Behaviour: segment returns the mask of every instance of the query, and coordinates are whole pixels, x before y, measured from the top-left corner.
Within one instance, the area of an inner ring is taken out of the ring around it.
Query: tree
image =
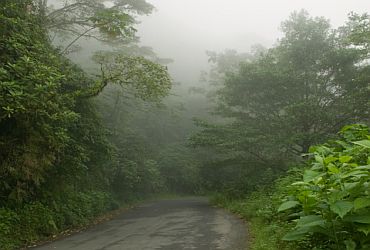
[[[342,27],[343,32],[348,35],[348,43],[357,46],[361,46],[357,49],[362,49],[370,53],[370,15],[366,13],[361,15],[355,13],[351,13],[349,16],[349,21],[348,21],[346,26]],[[369,53],[364,55],[369,56]]]
[[[72,39],[61,52],[68,53],[72,46],[81,38],[92,38],[107,43],[119,45],[125,44],[137,41],[135,25],[137,22],[135,18],[136,15],[150,14],[154,7],[144,0],[116,0],[107,2],[102,0],[76,0],[64,1],[62,7],[54,7],[48,8],[48,0],[40,0],[38,6],[45,15],[45,22],[47,29],[56,35],[64,35]]]
[[[78,120],[79,116],[73,109],[75,102],[71,89],[65,88],[68,84],[75,84],[80,78],[81,71],[57,55],[52,47],[48,42],[46,31],[43,26],[41,16],[25,11],[33,2],[24,0],[25,1],[2,1],[0,17],[2,25],[0,42],[2,55],[0,61],[0,165],[0,197],[21,201],[30,196],[45,179],[46,173],[53,165],[69,139],[67,129],[68,125]],[[85,83],[81,81],[81,86]]]
[[[35,3],[35,7],[45,19],[44,24],[47,30],[57,36],[62,35],[72,36],[72,41],[65,46],[62,50],[62,54],[68,53],[70,48],[82,38],[92,38],[115,47],[114,52],[110,51],[99,51],[94,53],[94,61],[98,64],[101,74],[96,76],[97,80],[92,88],[80,94],[81,96],[90,97],[96,96],[110,83],[115,83],[130,91],[134,90],[134,94],[141,98],[148,99],[160,98],[166,95],[171,87],[171,81],[165,67],[160,65],[160,63],[167,63],[170,61],[158,58],[150,48],[144,47],[139,47],[136,43],[138,40],[134,26],[137,22],[135,18],[137,15],[150,14],[154,7],[144,0],[137,1],[127,0],[117,0],[108,2],[100,0],[79,0],[65,1],[62,7],[56,8],[52,7],[48,8],[48,0],[42,0]]]
[[[170,78],[166,67],[148,60],[143,57],[127,56],[126,54],[119,51],[113,52],[99,52],[94,57],[95,60],[100,66],[101,73],[95,87],[89,92],[84,93],[88,96],[96,96],[110,83],[118,84],[122,87],[129,87],[135,90],[134,94],[143,99],[150,99],[161,98],[167,95],[172,86]]]
[[[143,99],[157,100],[166,95],[172,86],[166,68],[143,57],[134,57],[126,54],[102,52],[95,57],[101,66],[101,74],[96,76],[87,74],[62,55],[51,44],[45,24],[45,17],[39,2],[29,0],[1,1],[0,20],[2,24],[0,43],[1,48],[0,73],[0,197],[21,203],[39,197],[41,191],[45,190],[43,184],[47,182],[49,191],[54,187],[48,178],[54,179],[56,183],[63,183],[62,188],[79,183],[88,183],[89,176],[95,176],[96,184],[109,187],[109,183],[103,184],[109,176],[105,166],[114,165],[114,161],[109,163],[101,163],[110,155],[114,155],[91,102],[91,98],[99,94],[109,83],[129,87],[135,95]]]
[[[220,112],[242,122],[246,127],[255,131],[261,136],[273,141],[272,145],[281,145],[280,149],[300,154],[307,151],[309,146],[332,134],[345,124],[357,121],[361,121],[367,117],[368,105],[367,97],[369,93],[366,84],[361,77],[362,68],[355,66],[363,61],[362,55],[358,50],[346,46],[335,31],[331,31],[328,21],[322,18],[311,18],[305,11],[294,13],[289,20],[283,23],[282,28],[285,33],[278,46],[270,50],[262,57],[256,61],[244,63],[237,74],[230,75],[226,81],[225,86],[219,93],[221,99]]]
[[[366,62],[366,52],[361,47],[353,46],[353,42],[349,42],[355,33],[345,33],[343,29],[332,30],[328,21],[323,18],[312,18],[304,11],[293,13],[289,19],[282,24],[284,35],[277,45],[253,59],[242,62],[237,70],[233,68],[226,73],[224,83],[217,93],[217,114],[230,120],[225,124],[213,125],[202,122],[198,124],[203,130],[191,138],[194,146],[207,146],[215,149],[222,166],[241,165],[248,169],[252,178],[269,168],[283,170],[292,161],[300,159],[301,154],[308,151],[309,146],[321,142],[327,138],[334,135],[339,128],[349,123],[364,122],[368,121],[370,107],[369,102],[369,66]],[[239,178],[239,167],[235,167],[234,177]]]

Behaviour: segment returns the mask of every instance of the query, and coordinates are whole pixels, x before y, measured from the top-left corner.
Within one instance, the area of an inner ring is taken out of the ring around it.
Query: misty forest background
[[[207,52],[210,70],[201,72],[201,79],[191,87],[172,80],[167,68],[173,60],[158,57],[151,48],[140,46],[136,28],[138,16],[151,14],[154,7],[144,0],[115,0],[108,4],[98,0],[75,0],[53,6],[46,0],[1,0],[0,8],[0,249],[14,249],[47,239],[59,233],[88,225],[104,214],[136,201],[166,194],[210,196],[213,203],[229,209],[246,219],[250,228],[252,249],[370,249],[370,136],[369,131],[370,113],[370,15],[350,13],[346,25],[334,29],[326,18],[312,16],[304,10],[295,12],[280,25],[283,35],[270,49],[256,44],[247,54],[228,49],[223,52]]]

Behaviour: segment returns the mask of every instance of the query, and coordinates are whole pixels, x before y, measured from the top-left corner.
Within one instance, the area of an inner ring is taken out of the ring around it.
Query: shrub
[[[312,159],[308,160],[309,166],[304,172],[301,180],[292,184],[289,193],[284,202],[279,208],[279,212],[284,212],[295,225],[295,229],[285,235],[284,240],[291,241],[306,241],[319,248],[330,249],[345,249],[349,250],[360,249],[370,249],[370,149],[370,141],[369,128],[363,125],[351,125],[343,128],[340,133],[340,140],[334,140],[322,145],[311,147],[309,155]]]
[[[54,216],[54,212],[50,208],[43,204],[39,202],[35,202],[30,204],[25,205],[23,208],[18,210],[17,213],[19,215],[20,219],[19,223],[23,236],[29,242],[35,241],[41,237],[45,236],[49,236],[57,231],[57,227],[55,223]]]
[[[116,207],[116,205],[110,194],[103,192],[93,191],[95,192],[67,192],[61,196],[57,197],[51,202],[36,202],[30,203],[18,208],[13,209],[7,208],[0,208],[0,249],[4,250],[11,249],[15,249],[21,246],[30,244],[36,241],[43,239],[68,228],[83,226],[89,223],[96,217]]]
[[[18,244],[19,246],[20,242],[18,238],[17,229],[17,225],[19,225],[20,221],[19,215],[13,211],[9,209],[4,208],[0,208],[0,249],[14,249]]]
[[[288,191],[286,187],[291,183],[297,180],[298,176],[301,172],[299,169],[292,169],[289,174],[276,180],[273,185],[260,186],[257,191],[250,193],[246,198],[240,199],[235,199],[225,194],[218,193],[212,196],[211,202],[226,208],[232,212],[237,214],[248,221],[249,229],[251,239],[250,250],[273,250],[277,249],[282,250],[298,249],[295,243],[281,241],[281,238],[293,227],[286,223],[283,216],[276,211],[281,202],[282,197],[286,196]]]

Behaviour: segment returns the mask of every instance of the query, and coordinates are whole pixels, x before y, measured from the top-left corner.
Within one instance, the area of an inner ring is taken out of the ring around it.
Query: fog
[[[4,0],[0,0],[0,249],[104,249],[272,249],[334,249],[341,250],[370,249],[370,0]]]
[[[277,1],[271,0],[164,0],[148,0],[156,7],[156,11],[149,16],[140,17],[141,23],[138,27],[142,45],[153,47],[159,56],[174,59],[174,63],[168,67],[176,80],[188,85],[194,85],[198,80],[200,70],[207,68],[207,58],[205,52],[207,50],[221,51],[225,49],[235,49],[241,52],[248,51],[251,45],[261,44],[267,47],[272,46],[277,40],[281,34],[279,30],[280,23],[289,17],[290,13],[296,10],[306,9],[312,16],[323,16],[331,21],[334,28],[343,25],[351,11],[361,13],[370,11],[370,4],[368,0],[357,0],[353,1],[343,0],[283,0]]]

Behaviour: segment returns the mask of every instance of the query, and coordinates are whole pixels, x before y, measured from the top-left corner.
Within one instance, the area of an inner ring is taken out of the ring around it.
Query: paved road
[[[54,249],[61,250],[151,250],[181,250],[185,249],[200,250],[246,250],[246,237],[247,233],[244,223],[232,215],[220,209],[212,208],[204,198],[186,198],[174,200],[165,200],[145,204],[126,212],[114,219],[94,227],[86,231],[52,243],[36,248],[38,250],[50,250]]]

